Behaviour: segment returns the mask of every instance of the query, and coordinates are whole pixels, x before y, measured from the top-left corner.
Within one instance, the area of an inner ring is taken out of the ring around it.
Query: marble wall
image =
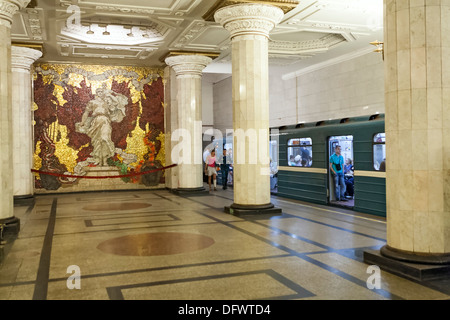
[[[214,84],[213,89],[213,110],[214,128],[219,130],[225,133],[227,129],[233,129],[233,122],[232,89],[232,78],[230,77],[225,79]]]
[[[375,53],[370,53],[359,57],[309,73],[299,76],[296,80],[296,84],[298,97],[298,122],[314,122],[324,120],[376,114],[385,112],[384,97],[384,67],[381,54]]]
[[[213,87],[213,83],[210,79],[206,79],[204,76],[202,79],[202,123],[203,127],[209,127],[213,126],[214,122],[214,110],[213,106],[214,104]]]
[[[385,112],[384,99],[384,68],[381,54],[369,53],[356,58],[332,65],[288,79],[283,79],[284,73],[275,67],[270,67],[269,74],[270,120],[270,127],[276,127],[296,124],[302,122],[314,122],[331,119],[369,115]],[[232,127],[232,116],[231,77],[214,84],[214,127],[223,131]]]

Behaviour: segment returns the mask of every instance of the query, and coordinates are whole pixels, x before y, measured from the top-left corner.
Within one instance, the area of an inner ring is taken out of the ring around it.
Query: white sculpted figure
[[[128,103],[128,98],[104,87],[96,90],[95,98],[87,103],[81,122],[75,124],[76,132],[87,134],[91,139],[91,144],[93,147],[93,151],[91,154],[96,164],[103,166],[107,166],[107,159],[115,155],[115,146],[111,139],[112,129],[111,122],[121,122],[125,116],[125,107]]]

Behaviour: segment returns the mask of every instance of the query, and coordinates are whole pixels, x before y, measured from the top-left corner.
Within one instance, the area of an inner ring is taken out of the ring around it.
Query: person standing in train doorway
[[[347,201],[345,197],[345,193],[346,189],[344,174],[344,159],[341,153],[341,146],[337,145],[335,148],[335,152],[330,158],[330,169],[333,175],[335,184],[335,189],[336,201]]]

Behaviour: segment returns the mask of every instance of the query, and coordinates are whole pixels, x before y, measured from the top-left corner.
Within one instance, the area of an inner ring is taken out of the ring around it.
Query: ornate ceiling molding
[[[144,14],[149,15],[154,14],[155,10],[153,9],[137,8],[123,7],[119,6],[103,5],[98,5],[94,8],[97,10],[112,12],[117,12],[129,14]]]
[[[46,40],[46,35],[44,29],[45,18],[44,17],[44,13],[43,9],[38,9],[32,8],[34,9],[26,9],[27,25],[30,31],[30,38],[35,41],[42,41]]]
[[[202,51],[216,51],[220,52],[224,42],[229,42],[229,33],[221,26],[200,20],[194,20],[170,45],[170,49],[187,51],[187,50],[199,52]]]
[[[143,15],[167,15],[184,16],[188,14],[198,6],[202,0],[185,0],[165,1],[159,2],[161,5],[155,5],[152,1],[148,1],[143,5],[138,5],[127,0],[119,1],[115,1],[109,4],[99,0],[90,0],[88,1],[78,0],[78,6],[84,9],[107,12],[115,14]],[[73,4],[73,0],[59,0],[60,6],[63,7],[67,7]]]
[[[31,0],[0,0],[0,18],[1,24],[10,28],[11,26],[14,14],[23,8],[27,6],[30,1]]]
[[[33,63],[43,55],[41,51],[25,47],[12,45],[11,48],[11,62],[12,70],[17,69],[20,71],[24,71],[29,72]]]
[[[63,41],[68,39],[60,37],[59,38],[57,49],[60,55],[64,57],[70,57],[91,58],[131,60],[144,60],[149,58],[157,49],[157,47],[124,46],[103,44],[88,44],[80,42],[76,43],[69,41]]]
[[[231,43],[230,32],[238,34],[263,34],[267,36],[269,30],[269,56],[271,64],[282,65],[294,63],[330,50],[345,43],[342,52],[347,51],[345,47],[358,49],[363,45],[367,36],[374,35],[373,40],[382,38],[379,32],[369,28],[374,24],[370,22],[377,17],[376,13],[383,8],[366,0],[168,0],[138,0],[134,1],[124,0],[71,0],[39,1],[19,11],[18,5],[28,3],[28,0],[0,0],[0,5],[9,6],[10,13],[20,11],[13,17],[11,36],[12,42],[41,44],[45,47],[45,55],[41,61],[71,61],[83,63],[124,63],[139,66],[148,65],[162,67],[169,51],[204,53],[214,52],[220,55],[214,59],[214,63],[230,63]],[[238,16],[233,13],[227,20],[228,30],[218,21],[214,21],[214,14],[222,10],[228,10],[235,6],[245,7],[257,5],[279,10],[283,16],[280,22],[273,22],[275,15],[268,14],[268,18],[260,19],[259,15]],[[72,5],[79,8],[80,35],[87,34],[89,23],[95,32],[95,37],[77,39],[69,34],[62,34],[62,30],[75,14],[68,8]],[[114,41],[115,26],[128,28],[133,25],[134,42],[129,40],[124,30],[117,30],[125,41]],[[144,42],[140,35],[147,28],[155,31],[155,36],[149,35]],[[12,23],[3,17],[0,8],[0,25],[8,25]],[[103,39],[104,32],[112,35]],[[329,52],[325,57],[333,56],[333,52]],[[315,60],[323,60],[318,55]],[[108,25],[107,32],[104,25]],[[372,1],[378,3],[382,0]]]
[[[179,55],[169,57],[165,59],[166,64],[173,68],[176,73],[177,77],[183,76],[196,77],[201,77],[203,69],[212,62],[212,58],[203,55],[191,54],[185,54]]]
[[[330,34],[318,39],[298,42],[286,41],[271,41],[269,44],[269,52],[273,54],[283,54],[287,55],[294,54],[298,54],[312,52],[318,53],[319,52],[328,51],[332,47],[346,41],[346,40],[342,35],[338,34]]]
[[[109,24],[98,22],[93,20],[89,22],[82,22],[80,26],[75,24],[67,26],[62,25],[60,33],[61,35],[89,43],[120,45],[129,45],[133,46],[151,44],[157,42],[162,42],[167,34],[168,28],[153,22],[150,22],[145,25],[131,25]]]
[[[13,18],[13,22],[11,32],[11,38],[13,42],[22,42],[29,41],[35,43],[43,43],[43,41],[47,40],[47,37],[45,29],[45,20],[46,22],[44,11],[42,8],[29,8],[19,11]]]
[[[232,38],[243,35],[260,35],[268,37],[271,30],[275,28],[277,24],[281,21],[284,15],[283,11],[280,8],[272,6],[259,4],[241,4],[237,5],[234,5],[221,8],[215,14],[215,20],[222,25],[230,32]]]
[[[262,4],[271,5],[280,8],[283,12],[285,14],[296,8],[300,2],[297,0],[218,0],[208,12],[203,16],[204,20],[209,21],[215,21],[214,17],[216,12],[220,9],[227,6],[239,4]]]

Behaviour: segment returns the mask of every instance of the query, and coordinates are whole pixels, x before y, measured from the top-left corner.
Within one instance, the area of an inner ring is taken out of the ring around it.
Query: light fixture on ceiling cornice
[[[91,25],[89,25],[89,30],[85,33],[89,35],[95,34],[93,33],[95,32],[91,30]]]
[[[133,30],[132,31],[133,27],[134,26],[123,26],[124,30],[125,29],[130,31],[126,34],[128,37],[134,37]]]
[[[141,27],[140,29],[142,32],[142,37],[147,38],[149,38],[149,36],[147,28]]]
[[[377,40],[378,41],[371,42],[370,44],[377,47],[377,49],[373,52],[382,53],[383,61],[384,59],[384,42],[381,42]]]

